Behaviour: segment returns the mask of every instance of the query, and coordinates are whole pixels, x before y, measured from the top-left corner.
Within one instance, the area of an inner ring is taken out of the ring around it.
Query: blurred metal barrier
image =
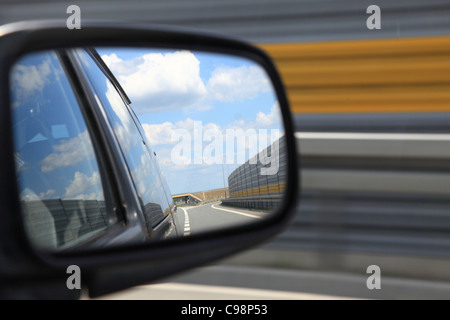
[[[379,0],[375,1],[345,0],[336,1],[332,0],[279,0],[275,1],[247,0],[234,1],[224,0],[186,0],[152,1],[130,0],[126,1],[114,0],[79,0],[75,2],[81,9],[82,19],[106,19],[110,21],[130,20],[148,23],[165,24],[202,29],[230,35],[255,43],[306,42],[343,40],[348,39],[387,38],[412,37],[448,34],[450,7],[447,0]],[[38,1],[28,0],[23,1],[1,0],[0,23],[22,20],[45,19],[67,19],[66,9],[70,3],[65,1],[49,0]],[[369,30],[366,26],[366,21],[369,16],[366,12],[368,5],[377,4],[382,10],[382,22],[380,30]]]
[[[261,209],[277,209],[282,200],[282,194],[278,194],[276,195],[259,195],[253,196],[233,197],[221,200],[222,205],[236,207],[244,208]]]
[[[396,39],[380,39],[303,43],[266,44],[261,46],[273,57],[286,87],[293,113],[328,113],[437,112],[449,112],[450,91],[448,90],[450,82],[450,36],[440,37],[424,37]]]
[[[299,157],[301,164],[300,176],[302,189],[296,217],[289,229],[266,245],[271,248],[319,250],[339,252],[359,252],[385,254],[399,254],[450,258],[450,135],[428,134],[399,134],[307,133],[296,133],[300,152]]]

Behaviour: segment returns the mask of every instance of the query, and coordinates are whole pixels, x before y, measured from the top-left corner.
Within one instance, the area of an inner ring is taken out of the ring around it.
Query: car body
[[[18,61],[11,75],[12,83],[13,124],[15,140],[15,152],[22,208],[31,242],[47,249],[57,250],[83,246],[92,247],[108,241],[114,242],[121,237],[114,233],[114,227],[125,220],[119,208],[120,204],[113,201],[114,183],[105,177],[106,162],[99,145],[106,145],[103,139],[116,149],[111,151],[124,165],[118,185],[129,192],[122,194],[125,203],[134,207],[135,217],[121,232],[127,234],[127,241],[143,242],[178,236],[174,215],[176,210],[169,188],[160,170],[154,153],[124,91],[95,49],[63,49],[30,54]],[[105,128],[100,136],[91,129],[98,126]],[[95,153],[100,160],[103,164],[95,163]],[[29,79],[35,84],[28,84],[25,79]]]

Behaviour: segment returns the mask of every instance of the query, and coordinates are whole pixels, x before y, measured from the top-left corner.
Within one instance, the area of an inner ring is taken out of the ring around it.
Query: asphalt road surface
[[[177,231],[185,236],[187,236],[200,233],[210,231],[257,222],[267,216],[270,212],[251,210],[222,206],[220,202],[216,202],[198,206],[191,206],[179,207],[177,211],[178,226],[183,226],[185,230]]]

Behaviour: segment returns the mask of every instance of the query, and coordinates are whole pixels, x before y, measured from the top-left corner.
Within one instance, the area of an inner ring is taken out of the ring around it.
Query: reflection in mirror
[[[109,193],[105,175],[101,171],[101,166],[97,163],[93,145],[77,99],[57,54],[53,52],[42,52],[25,56],[15,66],[11,75],[11,87],[16,168],[22,206],[26,230],[37,246],[51,249],[72,247],[119,223],[120,219],[114,212],[112,203],[104,198],[105,191]]]
[[[132,183],[130,187],[136,195],[142,223],[140,234],[135,236],[133,241],[145,241],[188,236],[261,221],[276,210],[283,199],[287,170],[284,129],[277,97],[270,80],[264,69],[254,62],[245,58],[214,53],[180,50],[117,48],[98,48],[51,51],[29,54],[20,59],[11,71],[11,101],[18,185],[26,230],[32,242],[40,248],[58,250],[80,246],[98,245],[98,239],[111,236],[111,229],[126,229],[129,212],[116,211],[117,203],[134,201],[130,199],[117,199],[113,191],[111,173],[106,170],[109,159],[99,150],[99,135],[93,135],[95,123],[88,116],[90,108],[98,108],[105,119],[98,120],[109,124],[111,131],[105,133],[115,139]],[[82,83],[83,90],[76,89],[76,83]]]

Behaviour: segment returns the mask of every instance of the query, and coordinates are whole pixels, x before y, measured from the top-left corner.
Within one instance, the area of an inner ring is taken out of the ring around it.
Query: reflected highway
[[[185,230],[178,230],[179,234],[183,234],[185,236],[226,228],[234,226],[247,224],[261,220],[265,216],[271,213],[267,212],[237,208],[226,206],[222,206],[220,202],[215,202],[198,206],[188,206],[178,207],[176,216],[178,226],[183,226]]]

